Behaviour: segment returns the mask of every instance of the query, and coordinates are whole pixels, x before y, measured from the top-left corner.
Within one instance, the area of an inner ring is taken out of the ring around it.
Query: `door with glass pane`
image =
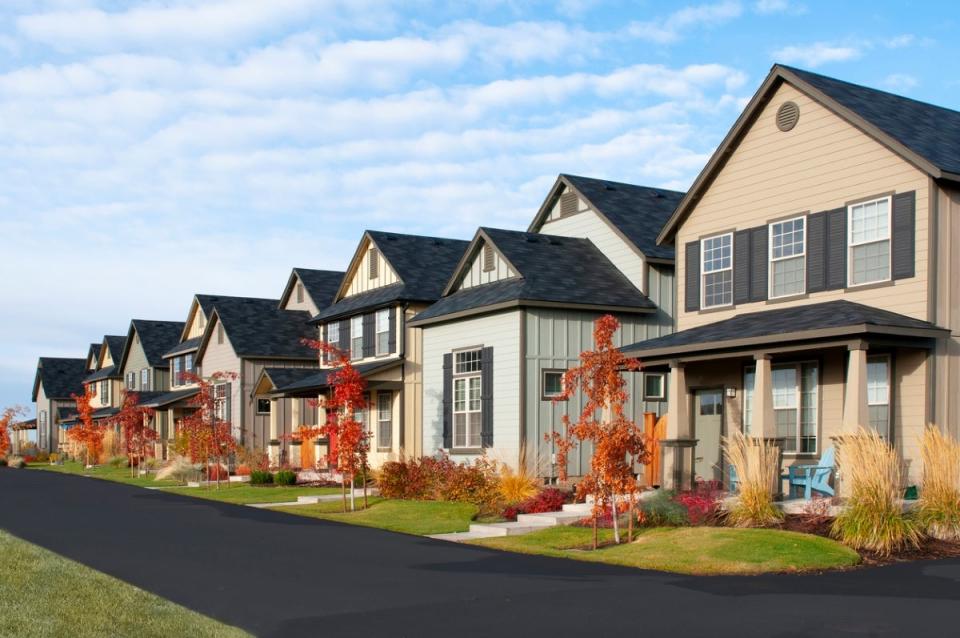
[[[696,391],[695,397],[694,436],[697,440],[695,456],[695,477],[704,480],[722,480],[721,438],[723,429],[723,394],[722,389],[705,389]]]

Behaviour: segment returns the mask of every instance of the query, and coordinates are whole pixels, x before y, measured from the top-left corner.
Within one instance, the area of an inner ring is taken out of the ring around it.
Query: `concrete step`
[[[517,522],[525,524],[534,525],[554,526],[571,525],[583,519],[586,514],[576,511],[563,511],[561,512],[553,512],[529,514],[521,514],[517,516]]]
[[[571,504],[564,504],[561,510],[565,513],[577,513],[585,516],[590,514],[593,507],[591,503],[575,503]]]
[[[298,503],[303,504],[314,504],[322,502],[331,502],[343,499],[343,495],[338,493],[336,494],[313,495],[303,496],[298,496],[297,499]],[[354,491],[354,497],[362,499],[363,495],[363,489],[358,489]],[[368,490],[368,496],[374,496],[378,493],[372,490]],[[347,495],[347,499],[349,502],[350,495],[348,491]]]
[[[453,542],[463,542],[500,536],[500,534],[495,534],[487,532],[460,532],[434,535],[430,535],[429,538]]]
[[[470,532],[485,534],[491,537],[496,536],[506,536],[521,535],[547,528],[553,526],[550,524],[534,524],[515,522],[505,522],[501,523],[477,524],[470,524]]]

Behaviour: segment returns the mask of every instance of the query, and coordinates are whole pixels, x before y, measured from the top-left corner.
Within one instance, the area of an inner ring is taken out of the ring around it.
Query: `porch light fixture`
[[[727,398],[735,398],[737,393],[736,391],[736,387],[730,386],[729,386],[725,388],[725,394]]]

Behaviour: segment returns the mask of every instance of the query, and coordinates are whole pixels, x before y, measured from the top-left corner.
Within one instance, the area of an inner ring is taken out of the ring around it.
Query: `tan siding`
[[[789,85],[784,85],[764,109],[677,234],[678,330],[726,319],[739,313],[841,299],[872,305],[921,319],[928,319],[927,266],[929,188],[926,175],[840,118],[814,102]],[[805,299],[789,300],[773,304],[759,303],[741,304],[732,309],[698,313],[684,311],[684,245],[704,235],[756,226],[793,214],[826,210],[841,207],[848,201],[892,191],[900,192],[916,190],[916,277],[895,281],[890,287],[845,291],[839,290],[816,293]],[[801,115],[796,128],[786,134],[775,127],[774,114],[781,103],[789,99],[799,104]]]
[[[938,221],[933,234],[937,241],[936,293],[933,311],[937,325],[949,329],[952,336],[938,344],[933,382],[936,399],[935,410],[937,424],[952,431],[955,436],[960,436],[960,191],[941,187],[938,191],[937,207]]]
[[[303,284],[299,277],[296,275],[294,284],[283,308],[286,310],[298,310],[310,312],[311,316],[318,314],[319,310],[310,296],[308,291],[304,285],[303,291],[303,302],[297,302],[297,287]]]
[[[378,276],[374,278],[369,278],[369,264],[371,253],[370,248],[371,244],[365,240],[363,251],[363,256],[348,285],[345,297],[357,294],[396,283],[400,281],[395,272],[379,250],[377,251],[378,261]]]
[[[919,481],[922,470],[920,450],[920,439],[923,429],[928,421],[926,384],[927,380],[927,360],[925,351],[900,349],[896,352],[893,361],[893,436],[897,447],[905,461],[909,480],[914,483]]]
[[[127,374],[131,372],[136,373],[136,384],[133,390],[142,391],[141,382],[141,373],[142,369],[150,367],[143,349],[142,344],[136,336],[136,331],[134,331],[133,341],[130,346],[126,361],[121,372],[121,387],[125,389]],[[161,388],[153,385],[155,373],[153,369],[150,370],[150,385],[147,390],[160,390]]]
[[[218,372],[237,374],[238,378],[231,380],[231,410],[230,419],[235,432],[239,428],[245,445],[249,445],[249,434],[243,427],[242,415],[243,415],[241,387],[239,375],[241,371],[241,361],[236,355],[230,342],[229,335],[224,330],[224,340],[222,344],[217,343],[217,324],[210,325],[211,337],[201,358],[197,362],[201,369],[203,376],[207,378]]]
[[[409,457],[417,458],[424,454],[423,443],[423,328],[411,327],[405,323],[427,306],[417,306],[406,309],[402,345],[401,350],[404,354],[403,374],[404,386],[402,401],[403,418],[402,425],[404,432],[404,445],[401,451]]]
[[[455,290],[464,289],[519,276],[509,265],[500,253],[494,248],[494,268],[488,272],[483,269],[484,253],[484,245],[481,244],[464,276]]]

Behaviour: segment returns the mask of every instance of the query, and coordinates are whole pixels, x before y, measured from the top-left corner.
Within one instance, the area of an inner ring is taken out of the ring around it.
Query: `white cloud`
[[[769,14],[786,13],[792,15],[798,15],[806,13],[807,9],[805,5],[796,3],[791,0],[757,0],[754,5],[754,10],[760,14]]]
[[[675,12],[663,19],[643,22],[631,22],[626,29],[626,33],[632,37],[653,42],[659,44],[669,44],[680,40],[683,36],[685,31],[698,27],[712,27],[729,21],[741,15],[742,7],[740,3],[732,0],[727,0],[723,2],[686,7]]]
[[[895,91],[907,91],[916,87],[919,83],[918,79],[912,75],[901,73],[894,73],[885,77],[882,83],[885,87]]]
[[[808,45],[793,45],[782,48],[774,52],[773,55],[776,61],[791,64],[800,64],[808,67],[815,68],[827,63],[852,60],[861,57],[861,50],[856,47],[847,45],[838,45],[822,42],[818,42]]]
[[[882,43],[888,48],[901,48],[909,46],[915,43],[918,39],[912,34],[903,34],[887,39]]]

